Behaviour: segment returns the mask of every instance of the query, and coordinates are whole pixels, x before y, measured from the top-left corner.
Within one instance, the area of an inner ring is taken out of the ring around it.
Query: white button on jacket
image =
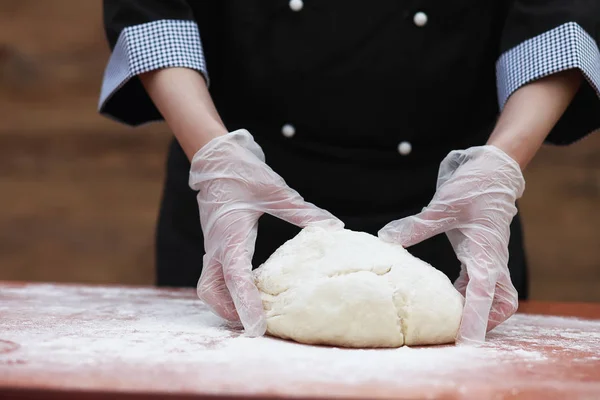
[[[302,0],[290,0],[289,2],[289,6],[291,10],[296,11],[300,11],[303,7],[304,4]]]
[[[406,141],[402,141],[398,146],[398,151],[401,155],[405,156],[411,153],[412,149],[412,147],[411,143]]]
[[[416,12],[413,18],[413,23],[414,21],[415,25],[421,27],[426,25],[428,20],[428,15],[423,12]]]
[[[290,138],[294,136],[296,132],[294,126],[290,124],[284,124],[281,131],[284,137]]]

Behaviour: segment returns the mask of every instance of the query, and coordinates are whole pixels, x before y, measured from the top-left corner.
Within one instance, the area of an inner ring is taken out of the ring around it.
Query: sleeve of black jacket
[[[579,69],[584,77],[584,83],[569,107],[548,137],[546,142],[561,145],[573,143],[600,128],[600,0],[515,0],[508,16],[501,41],[500,57],[497,62],[497,77],[499,106],[503,108],[509,96],[522,86],[537,79],[568,69]]]
[[[120,122],[134,126],[153,121],[162,120],[161,115],[146,92],[138,77],[141,73],[168,67],[184,67],[196,70],[208,81],[208,76],[198,27],[191,9],[186,0],[104,0],[103,5],[105,33],[112,52],[104,73],[98,108],[101,114]]]

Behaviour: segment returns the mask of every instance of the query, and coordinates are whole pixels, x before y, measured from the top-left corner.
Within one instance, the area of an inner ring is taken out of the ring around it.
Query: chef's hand
[[[381,239],[398,243],[408,247],[443,232],[447,235],[461,264],[461,273],[454,285],[466,299],[457,342],[483,342],[487,332],[508,319],[518,308],[518,295],[511,281],[507,265],[509,256],[508,246],[511,220],[517,212],[516,201],[523,194],[525,183],[519,164],[497,147],[487,145],[460,151],[453,151],[441,162],[437,184],[437,190],[429,205],[419,213],[388,224],[378,233]]]
[[[248,335],[259,336],[266,332],[266,322],[258,289],[254,285],[251,262],[253,256],[259,218],[264,212],[301,227],[313,224],[342,228],[344,224],[328,212],[308,203],[266,164],[263,152],[247,130],[238,130],[213,139],[196,153],[192,159],[189,182],[191,188],[199,191],[197,197],[201,223],[205,239],[205,253],[202,273],[197,286],[198,295],[216,314],[230,321],[241,321]]]

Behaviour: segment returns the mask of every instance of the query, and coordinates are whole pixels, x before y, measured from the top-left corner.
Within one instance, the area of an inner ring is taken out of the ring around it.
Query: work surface
[[[185,398],[191,394],[205,399],[215,395],[268,397],[419,398],[483,399],[521,398],[600,398],[600,305],[531,303],[522,305],[519,313],[489,334],[487,342],[480,347],[452,346],[367,350],[355,350],[309,346],[266,337],[250,338],[225,325],[202,306],[193,290],[182,290],[41,284],[0,283],[0,398],[11,394],[23,398],[74,398],[84,391],[94,394],[94,399],[127,397]]]

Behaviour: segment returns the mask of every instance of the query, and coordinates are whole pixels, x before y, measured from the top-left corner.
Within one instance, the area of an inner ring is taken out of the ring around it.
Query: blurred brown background
[[[169,134],[163,123],[132,129],[100,117],[96,110],[102,74],[109,55],[101,23],[101,2],[97,0],[0,0],[0,280],[70,281],[104,283],[148,284],[153,283],[153,235],[163,176],[163,165]],[[544,148],[526,172],[527,188],[521,206],[532,273],[531,286],[533,299],[600,301],[600,135],[596,134],[569,148]]]

